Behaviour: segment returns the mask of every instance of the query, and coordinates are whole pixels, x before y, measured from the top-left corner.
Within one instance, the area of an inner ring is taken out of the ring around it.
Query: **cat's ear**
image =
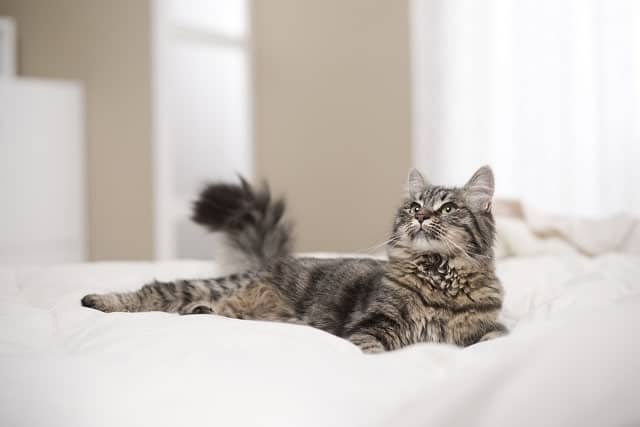
[[[465,197],[467,202],[473,209],[488,212],[491,210],[491,203],[494,192],[494,176],[490,166],[484,166],[479,168],[464,186]]]
[[[415,168],[410,170],[408,177],[408,189],[410,197],[415,199],[424,192],[428,185],[428,184],[423,175]]]

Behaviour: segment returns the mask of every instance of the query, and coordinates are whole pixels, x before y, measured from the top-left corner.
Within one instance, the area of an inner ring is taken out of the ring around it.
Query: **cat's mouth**
[[[419,228],[412,236],[413,240],[437,240],[437,236],[431,231],[427,229],[421,228]]]

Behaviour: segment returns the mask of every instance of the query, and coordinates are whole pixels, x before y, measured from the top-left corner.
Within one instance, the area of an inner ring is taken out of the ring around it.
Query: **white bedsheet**
[[[0,426],[170,426],[203,425],[228,426],[413,426],[476,425],[480,426],[639,425],[640,417],[640,257],[609,254],[592,259],[569,253],[510,258],[500,261],[498,269],[507,292],[503,317],[512,330],[510,336],[463,349],[440,345],[417,345],[396,352],[367,356],[347,342],[309,327],[227,319],[211,315],[181,316],[162,313],[102,313],[80,307],[79,300],[85,293],[136,288],[150,280],[215,275],[213,264],[200,262],[141,263],[103,263],[37,268],[0,268]]]

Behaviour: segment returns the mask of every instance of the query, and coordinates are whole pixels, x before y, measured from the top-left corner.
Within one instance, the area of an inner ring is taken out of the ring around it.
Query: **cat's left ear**
[[[422,174],[415,168],[410,170],[408,178],[408,189],[410,197],[414,199],[418,198],[425,190],[427,188],[428,184],[426,180]]]
[[[485,212],[490,212],[492,199],[494,192],[494,176],[490,166],[483,166],[475,172],[463,188],[465,193],[465,198],[467,202],[473,209]]]

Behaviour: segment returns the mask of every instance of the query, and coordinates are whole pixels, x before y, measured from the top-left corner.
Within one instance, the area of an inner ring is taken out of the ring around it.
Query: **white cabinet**
[[[83,92],[80,85],[76,83],[16,78],[0,78],[0,264],[79,262],[86,260],[85,172]]]
[[[211,258],[214,244],[205,231],[191,222],[189,218],[191,204],[206,182],[213,180],[235,181],[238,174],[251,176],[252,160],[250,121],[248,18],[248,2],[243,0],[229,1],[215,0],[156,0],[153,4],[153,48],[154,186],[155,258]]]

